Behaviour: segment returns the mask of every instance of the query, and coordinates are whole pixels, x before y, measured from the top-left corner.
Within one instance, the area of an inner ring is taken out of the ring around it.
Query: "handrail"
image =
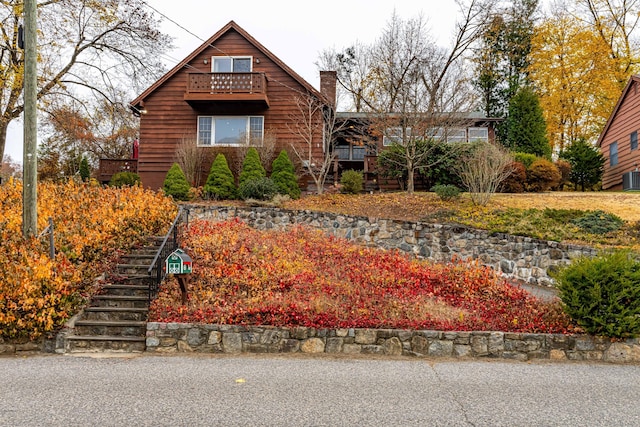
[[[162,242],[151,264],[148,269],[148,275],[153,277],[153,270],[156,269],[156,275],[149,285],[149,302],[151,302],[157,295],[161,283],[166,278],[167,272],[164,270],[163,265],[167,257],[178,248],[179,244],[178,237],[178,226],[182,220],[184,209],[180,206],[177,215]],[[188,221],[188,209],[187,211],[187,223]]]

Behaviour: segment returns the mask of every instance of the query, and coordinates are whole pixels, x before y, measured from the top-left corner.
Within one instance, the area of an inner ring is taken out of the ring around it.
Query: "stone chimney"
[[[334,109],[336,105],[336,95],[337,75],[337,71],[320,71],[320,91],[325,97],[332,107],[333,105]]]

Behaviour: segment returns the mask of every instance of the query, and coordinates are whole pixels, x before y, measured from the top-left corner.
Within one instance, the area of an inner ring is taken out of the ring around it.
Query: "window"
[[[383,137],[383,146],[389,146],[393,144],[399,144],[403,145],[404,140],[403,135],[403,127],[394,127],[392,128],[387,128]],[[411,128],[406,128],[406,136],[410,138],[411,136]]]
[[[639,132],[635,131],[630,134],[630,149],[632,150],[636,150],[638,147],[638,133]]]
[[[609,154],[610,166],[614,166],[618,164],[618,145],[617,141],[612,143],[609,147]]]
[[[198,145],[203,146],[210,146],[214,145],[227,146],[250,145],[261,145],[263,136],[263,126],[264,118],[260,116],[233,117],[231,116],[198,116]]]
[[[464,128],[451,128],[447,130],[447,142],[455,143],[456,142],[466,142],[467,140],[466,129]]]
[[[216,73],[227,72],[239,72],[243,73],[252,71],[252,57],[238,57],[222,56],[220,57],[212,57],[212,72]]]
[[[468,142],[488,142],[489,138],[488,133],[488,128],[484,127],[472,127],[468,129]]]

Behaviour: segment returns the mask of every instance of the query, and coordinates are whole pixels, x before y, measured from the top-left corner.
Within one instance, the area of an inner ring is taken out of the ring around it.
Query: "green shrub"
[[[213,162],[205,185],[203,189],[205,196],[220,199],[235,199],[237,196],[237,188],[235,184],[233,175],[228,165],[226,158],[223,154],[218,154]]]
[[[91,176],[91,171],[87,160],[86,157],[83,157],[80,164],[79,169],[79,174],[83,182],[88,182]]]
[[[524,168],[529,168],[538,158],[536,155],[528,153],[518,152],[517,153],[513,153],[514,159],[514,161],[521,163],[526,167]]]
[[[163,189],[166,194],[173,197],[174,199],[186,201],[190,199],[190,186],[184,173],[178,163],[174,163],[166,175],[163,185]]]
[[[640,263],[632,259],[629,252],[624,251],[618,251],[591,259],[587,258],[580,258],[554,275],[558,282],[558,287],[565,311],[570,316],[587,332],[594,335],[601,335],[618,338],[635,337],[640,333]]]
[[[510,166],[512,172],[506,179],[501,182],[498,191],[502,193],[520,193],[524,192],[525,188],[526,178],[526,168],[524,164],[517,161],[513,161]]]
[[[271,178],[264,177],[258,178],[243,182],[239,187],[239,196],[244,200],[252,199],[257,200],[271,200],[278,192],[278,188]]]
[[[582,216],[571,221],[574,224],[579,227],[582,231],[593,234],[605,234],[609,232],[618,230],[623,226],[624,222],[621,218],[613,214],[605,212],[601,210],[597,210],[588,212]]]
[[[241,172],[240,172],[238,184],[240,187],[245,182],[265,177],[266,176],[266,172],[263,166],[262,166],[259,154],[255,147],[251,147],[247,152],[244,159]]]
[[[577,219],[583,216],[586,212],[576,209],[557,209],[545,208],[543,212],[543,217],[554,221],[561,224],[565,224]]]
[[[444,201],[448,201],[453,200],[459,198],[461,191],[457,186],[453,185],[445,185],[439,184],[441,185],[436,185],[432,187],[430,191],[434,192],[438,195],[440,199]]]
[[[299,199],[301,192],[298,184],[294,166],[289,157],[286,150],[282,150],[276,159],[272,162],[272,169],[271,178],[277,187],[280,194],[287,195],[292,199]]]
[[[555,165],[550,161],[545,159],[539,158],[528,167],[527,172],[527,190],[533,192],[544,192],[549,190],[550,188],[557,187],[561,179],[560,173]]]
[[[138,184],[141,182],[140,177],[137,173],[129,172],[119,172],[114,174],[109,182],[109,186],[118,187],[118,188],[126,186],[133,186]]]
[[[363,173],[360,171],[351,170],[347,170],[342,173],[340,180],[341,188],[341,193],[354,194],[359,194],[363,189]]]

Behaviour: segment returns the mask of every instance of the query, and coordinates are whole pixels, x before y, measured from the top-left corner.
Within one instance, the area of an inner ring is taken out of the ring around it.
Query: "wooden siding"
[[[291,144],[299,141],[288,129],[287,124],[298,111],[293,98],[299,93],[307,93],[307,89],[276,63],[234,29],[230,29],[213,43],[214,47],[209,47],[198,54],[181,70],[174,74],[142,100],[147,113],[141,117],[140,130],[140,147],[138,169],[143,185],[152,188],[161,188],[167,172],[175,160],[175,151],[182,140],[187,139],[195,143],[196,137],[198,115],[264,115],[264,133],[276,136],[276,154],[282,149],[288,149]],[[220,56],[223,52],[231,56],[251,56],[253,60],[253,72],[266,74],[269,107],[263,103],[225,102],[198,103],[192,106],[184,99],[187,88],[187,79],[188,73],[198,72],[209,73],[211,69],[211,56]],[[209,170],[213,154],[203,166],[204,172]],[[220,152],[219,146],[205,149],[214,152]],[[227,152],[234,148],[225,148]]]
[[[629,86],[623,93],[622,97],[600,139],[600,150],[606,160],[602,182],[602,188],[606,190],[622,190],[622,175],[640,166],[640,148],[631,150],[630,141],[630,134],[635,131],[640,132],[640,81],[632,79]],[[610,167],[610,158],[609,153],[610,147],[616,141],[618,145],[618,164]]]

